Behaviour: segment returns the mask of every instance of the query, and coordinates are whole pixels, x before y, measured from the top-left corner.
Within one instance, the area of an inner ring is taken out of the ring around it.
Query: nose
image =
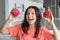
[[[33,18],[31,17],[33,16],[30,12],[29,17],[29,18]]]

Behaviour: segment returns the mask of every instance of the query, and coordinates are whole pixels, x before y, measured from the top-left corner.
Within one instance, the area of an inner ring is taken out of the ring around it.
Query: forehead
[[[27,12],[35,12],[35,9],[33,8],[29,8]]]

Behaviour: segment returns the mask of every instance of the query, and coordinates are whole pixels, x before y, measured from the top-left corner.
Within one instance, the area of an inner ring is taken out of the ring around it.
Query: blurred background
[[[46,10],[45,9],[49,8],[48,7],[52,10],[54,18],[54,22],[59,30],[60,28],[60,0],[0,0],[0,27],[8,17],[10,13],[10,12],[16,5],[16,8],[18,8],[20,12],[20,15],[15,19],[17,20],[13,20],[10,24],[9,26],[10,26],[14,25],[18,23],[22,23],[22,21],[24,18],[24,13],[27,7],[32,6],[30,5],[37,6],[40,10],[42,15],[44,14],[42,13]],[[3,40],[10,40],[8,39],[13,40],[14,39],[15,40],[15,38],[13,38],[9,35],[4,35],[0,34],[0,39]],[[50,30],[52,30],[52,29],[47,21],[42,18],[42,25],[46,27]]]

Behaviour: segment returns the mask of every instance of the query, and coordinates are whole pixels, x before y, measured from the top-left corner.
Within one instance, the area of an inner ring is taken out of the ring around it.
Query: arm
[[[0,33],[5,34],[9,34],[8,27],[8,26],[10,22],[9,20],[5,21],[4,23],[0,28]]]
[[[60,36],[58,31],[54,23],[53,22],[49,23],[51,24],[53,31],[55,40],[60,40]]]
[[[53,14],[51,14],[50,21],[51,26],[53,30],[54,35],[54,39],[56,40],[60,40],[60,37],[58,36],[60,36],[58,31],[54,23],[54,19]],[[51,13],[53,12],[51,11],[50,9]]]
[[[53,28],[54,38],[56,40],[60,40],[60,37],[58,36],[60,36],[58,31],[54,23],[54,18],[51,10],[49,8],[49,11],[51,14],[49,18],[44,18],[51,24],[52,30]]]
[[[10,14],[8,18],[0,28],[0,33],[5,34],[9,34],[8,27],[11,21],[14,19],[12,14]]]

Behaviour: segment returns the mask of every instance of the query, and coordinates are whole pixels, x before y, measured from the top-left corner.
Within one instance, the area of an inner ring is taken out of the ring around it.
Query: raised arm
[[[54,22],[49,23],[51,24],[53,31],[55,39],[56,40],[60,40],[60,35],[54,23]]]
[[[0,33],[5,34],[9,34],[8,27],[10,23],[14,18],[12,14],[10,14],[8,18],[4,23],[4,25],[3,23],[1,27],[0,28]]]
[[[51,14],[51,17],[49,18],[45,18],[50,24],[53,30],[54,35],[54,39],[56,40],[60,40],[60,35],[54,23],[54,18],[52,13]],[[51,10],[49,9],[50,12],[52,12]]]

